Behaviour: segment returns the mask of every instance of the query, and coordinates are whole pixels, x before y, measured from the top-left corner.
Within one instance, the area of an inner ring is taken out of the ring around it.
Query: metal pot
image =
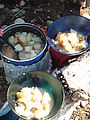
[[[5,29],[4,28],[4,33],[2,37],[5,41],[6,40],[11,36],[15,34],[17,32],[31,32],[36,34],[43,40],[44,46],[43,50],[39,53],[41,54],[39,54],[35,57],[30,59],[24,60],[15,60],[7,57],[3,54],[1,53],[2,58],[5,62],[10,63],[16,65],[30,65],[39,61],[42,57],[46,49],[47,45],[46,37],[44,33],[40,28],[33,24],[28,23],[24,23],[22,24],[13,24],[9,26]]]
[[[53,23],[52,24],[49,28],[47,34],[47,38],[49,45],[50,43],[51,48],[52,48],[50,52],[52,57],[55,58],[59,65],[60,65],[61,62],[62,64],[62,59],[66,60],[70,58],[70,57],[74,57],[82,54],[88,50],[90,49],[90,23],[89,19],[86,18],[78,15],[67,15],[69,16],[64,16],[57,20]],[[54,38],[54,41],[58,33],[59,32],[66,32],[70,30],[71,28],[81,33],[86,36],[87,36],[87,40],[88,46],[84,49],[77,53],[73,53],[71,54],[66,52],[62,50],[61,51],[57,49],[57,47],[53,41]]]
[[[33,72],[28,72],[24,73],[16,78],[10,85],[8,89],[7,95],[7,99],[10,106],[13,112],[17,114],[21,119],[25,120],[28,118],[24,117],[24,115],[22,116],[15,111],[15,109],[16,97],[15,97],[17,92],[21,90],[21,88],[27,87],[26,86],[30,88],[31,87],[38,87],[48,92],[54,99],[54,106],[52,110],[47,116],[40,119],[40,120],[44,120],[53,119],[55,118],[55,116],[61,108],[63,104],[65,96],[64,94],[64,90],[60,81],[51,75],[45,72],[35,71]],[[31,118],[27,120],[39,120],[31,117]]]

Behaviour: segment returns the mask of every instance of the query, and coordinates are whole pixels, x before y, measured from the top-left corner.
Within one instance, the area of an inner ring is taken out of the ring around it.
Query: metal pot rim
[[[42,33],[46,39],[46,36],[42,29],[35,25],[31,23],[19,23],[15,24],[12,24],[7,27],[3,30],[4,33],[8,31],[6,30],[9,30],[13,28],[21,26],[19,27],[23,26],[27,26],[25,27],[31,26],[32,27],[33,26],[34,27],[41,32],[42,32]],[[2,53],[1,52],[1,56],[2,56],[7,59],[11,61],[18,62],[26,62],[34,60],[39,57],[39,56],[43,54],[43,53],[47,47],[47,40],[44,42],[46,42],[42,51],[35,57],[25,60],[15,60],[6,56]]]

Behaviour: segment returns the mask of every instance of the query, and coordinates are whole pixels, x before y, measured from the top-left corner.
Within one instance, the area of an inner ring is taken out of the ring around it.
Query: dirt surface
[[[78,110],[74,111],[70,119],[71,120],[90,120],[90,100],[87,101],[89,101],[88,104],[86,104],[83,108],[82,104],[79,108],[76,109]]]
[[[7,25],[8,25],[14,22],[15,19],[20,17],[21,18],[25,20],[25,22],[33,22],[35,24],[41,24],[43,26],[47,25],[47,20],[51,20],[53,21],[59,18],[64,15],[67,15],[72,13],[77,14],[79,14],[80,6],[80,5],[73,4],[71,1],[69,4],[69,0],[66,0],[64,4],[60,3],[60,0],[47,0],[49,1],[45,3],[38,6],[32,6],[30,2],[26,2],[24,6],[23,7],[19,5],[19,1],[18,3],[17,1],[18,4],[16,4],[12,2],[8,4],[7,2],[2,2],[5,4],[3,9],[0,10],[0,26],[2,26],[6,24]],[[18,13],[17,11],[12,13],[11,9],[12,10],[13,9],[18,9]],[[6,0],[2,0],[4,1]],[[26,11],[23,11],[24,10]]]

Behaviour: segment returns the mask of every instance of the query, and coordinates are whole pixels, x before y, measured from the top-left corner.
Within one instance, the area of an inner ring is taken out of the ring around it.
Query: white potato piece
[[[15,45],[15,49],[18,51],[22,51],[23,49],[23,48],[20,44],[16,44],[18,45]]]
[[[27,119],[31,119],[29,118],[34,117],[34,114],[30,111],[26,109],[25,108],[24,114],[23,112],[22,117],[23,115],[27,117]]]
[[[46,103],[46,109],[45,107],[44,112],[45,116],[47,116],[50,112],[52,110],[52,106],[50,105],[52,105],[51,101],[50,103]]]
[[[34,114],[30,111],[26,109],[25,108],[24,113],[23,111],[20,115],[27,117],[28,120],[33,117],[34,117]]]
[[[51,96],[46,92],[44,92],[42,101],[44,102],[42,103],[46,103],[45,104],[49,102],[50,100],[51,102]]]
[[[32,40],[32,34],[30,33],[28,33],[26,37],[26,38],[28,42]]]
[[[26,60],[27,59],[26,54],[26,52],[25,51],[21,51],[20,53],[19,51],[19,59],[22,60]]]
[[[89,19],[90,19],[90,15],[88,13],[84,13],[83,16]]]
[[[42,104],[39,102],[35,102],[37,101],[33,102],[33,107],[32,108],[40,110],[42,109]]]
[[[88,45],[88,42],[87,44],[86,40],[85,40],[81,42],[83,45],[85,49]]]
[[[35,50],[31,50],[30,53],[27,54],[27,57],[32,58],[38,55],[33,51]]]
[[[68,52],[73,52],[72,46],[71,46],[69,42],[68,41],[64,47],[64,49]]]
[[[19,38],[22,43],[26,43],[27,42],[26,38],[27,37],[21,34],[19,37]]]
[[[30,99],[26,98],[22,97],[23,98],[19,98],[18,101],[20,103],[24,103],[25,106],[29,100]]]
[[[17,92],[17,94],[16,94],[18,99],[24,97],[22,98],[27,98],[27,94],[25,94],[21,92]]]
[[[33,107],[34,109],[34,105],[35,106],[33,101],[28,101],[26,105],[27,110],[30,111]]]
[[[27,118],[34,117],[34,114],[26,109],[24,111],[23,107],[17,106],[15,106],[15,110],[18,114],[23,116],[23,115],[27,117]]]
[[[25,94],[27,94],[31,93],[34,89],[34,87],[31,88],[33,89],[27,88],[29,87],[25,87],[21,89],[21,92]],[[31,92],[31,90],[32,90],[32,91]]]
[[[42,94],[40,90],[36,87],[34,90],[34,95],[33,99],[36,101],[41,101],[42,99]]]
[[[35,117],[39,119],[45,117],[46,115],[44,110],[42,109],[40,110],[36,110],[34,113]]]
[[[34,41],[39,43],[43,43],[42,42],[41,38],[35,35],[32,37],[33,42]]]
[[[67,38],[71,45],[74,47],[79,41],[77,38],[77,34],[75,33],[71,33],[69,34],[68,32],[68,38]]]
[[[38,55],[34,52],[34,50],[29,51],[31,52],[27,52],[23,51],[19,52],[19,59],[24,60],[30,59]]]
[[[66,46],[67,44],[67,38],[65,34],[61,34],[59,41],[60,45],[62,46]]]
[[[41,44],[34,44],[34,46],[35,50],[41,49]]]
[[[27,96],[27,99],[31,100],[32,96],[31,92],[33,92],[29,89],[27,88],[29,87],[26,87],[22,89],[21,92],[22,94],[23,92],[24,96]]]
[[[34,41],[29,41],[28,44],[29,45],[33,46],[35,43]]]
[[[70,31],[70,33],[74,33],[77,34],[77,31],[71,28]]]
[[[40,48],[39,50],[35,50],[35,53],[38,55],[42,50]]]
[[[26,36],[25,37],[27,36],[27,32],[22,32],[22,36]]]
[[[24,48],[25,52],[30,52],[32,50],[32,46],[25,46]]]
[[[87,44],[86,41],[82,41],[78,44],[77,45],[75,48],[76,51],[82,50],[82,49],[86,48]]]
[[[13,45],[15,45],[17,41],[16,40],[14,36],[10,36],[8,39],[9,42]]]
[[[23,110],[26,109],[22,106],[15,106],[15,110],[19,115],[23,115],[25,111]]]

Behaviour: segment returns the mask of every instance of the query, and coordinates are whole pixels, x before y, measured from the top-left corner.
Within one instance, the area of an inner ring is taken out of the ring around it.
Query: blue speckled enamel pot
[[[27,66],[25,65],[30,65],[39,61],[42,57],[47,47],[47,42],[46,37],[44,33],[40,28],[33,24],[29,23],[23,23],[21,24],[13,24],[4,29],[4,33],[2,37],[4,40],[7,40],[9,37],[13,35],[17,32],[28,32],[26,33],[31,32],[36,34],[43,40],[44,46],[44,47],[40,54],[39,54],[35,57],[30,59],[24,60],[15,60],[7,57],[1,53],[2,58],[5,62],[16,65],[23,65]]]

